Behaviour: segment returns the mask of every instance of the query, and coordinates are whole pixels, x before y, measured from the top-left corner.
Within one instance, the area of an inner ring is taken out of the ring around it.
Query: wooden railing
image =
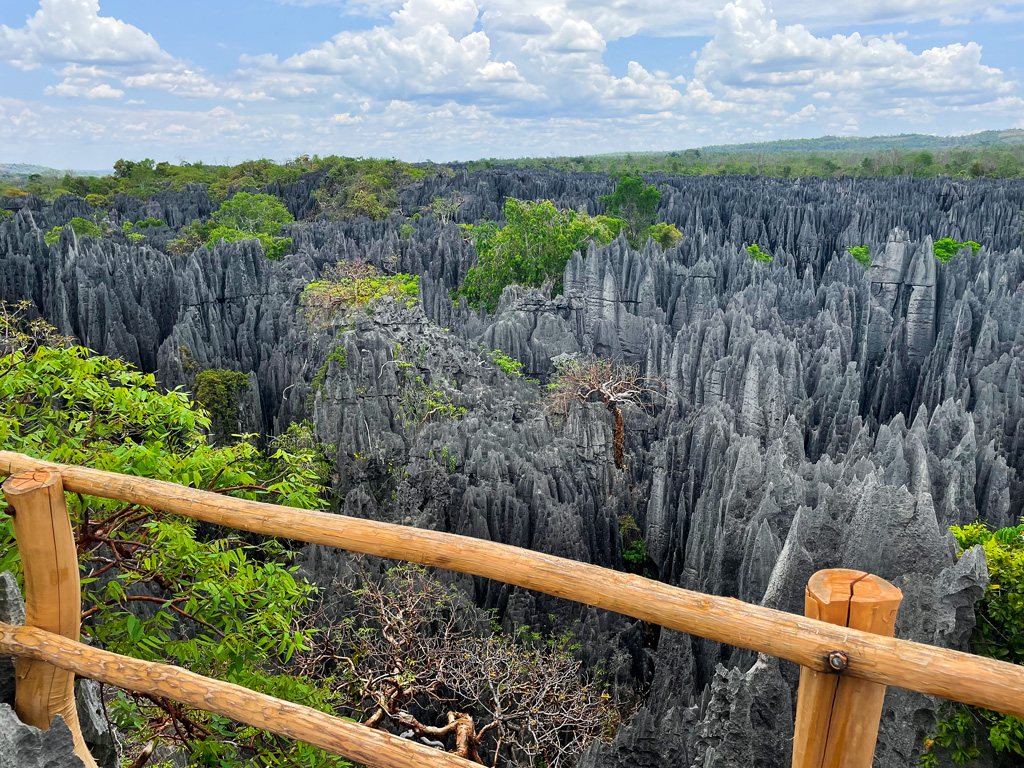
[[[886,685],[891,685],[1024,717],[1024,667],[891,637],[901,593],[879,577],[847,570],[820,571],[808,583],[805,618],[724,597],[688,591],[632,575],[485,540],[226,497],[165,482],[73,466],[52,464],[15,453],[0,452],[0,476],[12,477],[2,486],[12,510],[25,578],[27,627],[0,626],[0,652],[18,657],[16,709],[23,720],[44,729],[54,714],[62,714],[76,736],[76,749],[88,766],[94,765],[78,733],[72,688],[74,674],[136,691],[165,697],[318,747],[369,766],[397,768],[426,765],[471,766],[475,763],[366,727],[174,667],[122,657],[81,644],[78,564],[63,492],[74,492],[136,504],[228,527],[426,565],[489,578],[612,611],[673,629],[795,662],[801,666],[793,754],[793,768],[870,768]]]

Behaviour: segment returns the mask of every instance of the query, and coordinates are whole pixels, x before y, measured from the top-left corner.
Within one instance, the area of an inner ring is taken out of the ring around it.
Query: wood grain
[[[488,541],[391,524],[226,497],[165,482],[73,466],[48,464],[16,453],[0,452],[0,474],[14,474],[47,465],[61,472],[66,490],[134,503],[233,528],[428,565],[489,578],[631,616],[661,626],[786,659],[810,668],[825,672],[830,651],[842,651],[849,659],[846,675],[916,691],[1024,717],[1024,667],[977,656],[872,634],[725,598],[676,588],[642,577]]]
[[[334,754],[373,768],[479,768],[479,764],[384,732],[328,715],[307,707],[273,698],[237,685],[201,676],[177,667],[138,660],[99,650],[35,628],[11,626],[0,622],[0,652],[44,662],[118,687],[175,700],[205,711],[213,712],[251,726],[314,745]]]
[[[801,671],[795,727],[792,768],[871,768],[886,686],[837,671],[821,672],[803,667]],[[889,637],[894,634],[896,615],[903,596],[900,590],[879,577],[854,570],[832,569],[818,572],[811,577],[805,592],[805,612],[808,617]]]
[[[81,625],[81,596],[78,558],[60,475],[57,471],[37,469],[9,478],[1,487],[12,510],[13,526],[22,564],[26,596],[26,624],[75,641],[79,640]],[[48,730],[55,715],[61,715],[71,732],[75,751],[88,768],[97,767],[84,741],[79,722],[74,692],[74,675],[66,670],[42,661],[19,657],[16,662],[16,712],[22,721],[41,730]]]

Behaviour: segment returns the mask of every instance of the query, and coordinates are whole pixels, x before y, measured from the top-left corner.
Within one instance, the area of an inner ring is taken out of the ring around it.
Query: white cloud
[[[20,28],[0,27],[0,57],[24,69],[44,65],[56,74],[45,95],[92,100],[52,114],[37,103],[4,108],[4,126],[20,120],[24,136],[88,136],[99,144],[155,142],[149,153],[186,153],[219,146],[222,152],[280,156],[338,150],[337,142],[358,143],[360,153],[444,158],[489,155],[598,152],[627,148],[663,148],[821,133],[972,130],[1016,123],[1024,111],[1019,85],[990,62],[968,26],[942,32],[955,42],[920,50],[897,25],[926,19],[947,24],[981,16],[1010,25],[1024,3],[1014,2],[991,8],[974,0],[856,0],[840,5],[812,0],[776,0],[770,12],[760,0],[740,0],[716,6],[697,0],[287,0],[299,23],[306,5],[337,5],[340,29],[352,25],[342,17],[358,13],[373,20],[288,54],[248,51],[231,74],[216,74],[170,56],[144,31],[101,14],[98,0],[42,0],[37,13]],[[612,42],[629,35],[702,36],[710,41],[689,59],[687,42],[678,57],[667,56],[665,40],[648,54],[642,45],[634,45],[624,72],[605,63],[622,60]],[[155,89],[170,109],[152,109],[136,98]],[[882,34],[865,36],[853,30],[866,21]]]
[[[109,84],[104,82],[96,84],[91,80],[86,79],[66,78],[63,82],[52,86],[47,86],[44,90],[45,95],[55,95],[70,98],[103,99],[121,99],[124,95],[124,91],[113,87]]]
[[[897,109],[906,114],[918,111],[921,118],[964,106],[982,106],[1015,92],[1017,86],[998,69],[981,63],[982,47],[973,42],[931,48],[917,54],[891,37],[863,37],[858,33],[820,38],[801,25],[780,26],[760,0],[738,0],[728,3],[719,15],[717,33],[701,52],[694,69],[694,79],[727,106],[738,109],[743,104],[779,105],[819,93],[831,93],[833,102],[850,111],[873,113]]]
[[[168,63],[173,58],[161,49],[153,37],[134,26],[110,17],[100,17],[99,0],[41,0],[39,10],[28,19],[24,27],[12,28],[0,24],[0,58],[22,69],[32,69],[51,62],[86,64],[109,64]]]
[[[175,95],[187,98],[212,98],[222,95],[223,90],[201,73],[188,69],[176,69],[168,71],[160,71],[137,75],[126,76],[123,81],[124,85],[129,88],[148,88],[164,90]],[[228,97],[236,100],[237,95]]]

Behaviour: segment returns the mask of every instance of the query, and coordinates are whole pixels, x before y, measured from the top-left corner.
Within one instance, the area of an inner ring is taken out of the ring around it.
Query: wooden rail
[[[474,538],[227,497],[166,482],[74,466],[51,464],[19,454],[0,451],[0,477],[45,467],[59,470],[66,490],[137,504],[232,528],[447,569],[497,580],[637,618],[654,624],[788,660],[817,671],[829,672],[828,656],[835,650],[849,658],[845,674],[885,685],[891,685],[1024,717],[1024,667],[955,651],[877,635],[726,598],[689,591],[637,576],[528,550]]]
[[[177,667],[138,660],[104,651],[35,628],[14,627],[0,622],[0,652],[38,661],[122,688],[178,701],[289,738],[300,740],[374,768],[422,768],[427,765],[443,768],[481,768],[478,764],[384,732],[328,715],[313,709],[252,691],[241,686],[201,676]]]
[[[489,578],[631,616],[661,626],[790,660],[823,677],[836,674],[871,684],[850,700],[873,703],[841,729],[845,733],[875,735],[877,719],[871,725],[881,686],[891,685],[1024,717],[1024,667],[881,635],[872,620],[863,625],[868,631],[752,605],[737,600],[688,591],[637,576],[479,539],[232,498],[170,483],[74,466],[52,464],[14,453],[0,451],[0,477],[46,468],[60,473],[65,490],[145,506],[228,527],[452,570]],[[825,763],[802,751],[799,764],[794,749],[794,767],[819,768]],[[833,764],[857,768],[871,766],[869,762],[841,761]],[[823,756],[830,736],[818,747],[810,744],[810,752]],[[403,768],[405,763],[379,762],[371,764]],[[85,666],[74,669],[87,676],[97,676]],[[833,692],[833,708],[840,698]],[[345,756],[363,760],[346,751]],[[821,615],[832,622],[837,617]]]

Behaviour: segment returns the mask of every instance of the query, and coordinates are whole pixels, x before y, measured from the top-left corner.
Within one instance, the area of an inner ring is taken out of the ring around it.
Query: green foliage
[[[102,237],[103,233],[100,227],[92,222],[80,217],[73,217],[68,224],[78,237],[94,237],[98,238]],[[60,235],[63,230],[63,226],[56,226],[44,235],[44,241],[49,245],[53,245],[59,241]]]
[[[848,246],[847,251],[849,254],[867,269],[871,267],[872,261],[870,255],[870,251],[869,246],[864,245],[860,246]]]
[[[455,405],[449,392],[441,387],[428,385],[421,376],[417,375],[403,385],[399,393],[399,402],[396,417],[399,423],[405,427],[422,424],[432,418],[445,419],[457,419],[466,413],[466,408]]]
[[[315,156],[309,163],[312,170],[328,169],[319,187],[314,194],[321,215],[333,219],[344,219],[365,216],[374,220],[382,220],[391,215],[398,207],[398,191],[413,181],[423,178],[428,170],[393,159],[371,159],[330,156],[322,159]]]
[[[85,195],[85,200],[93,207],[106,207],[109,203],[109,198],[105,195],[93,193]]]
[[[219,210],[206,222],[195,220],[181,230],[179,237],[168,243],[168,249],[173,253],[186,254],[203,244],[211,248],[221,240],[228,243],[247,240],[259,240],[267,259],[280,259],[292,245],[292,239],[278,236],[286,224],[292,223],[294,219],[281,200],[271,195],[240,192],[221,205]],[[148,219],[133,226],[158,226],[147,222],[160,220]]]
[[[641,574],[647,561],[646,540],[640,536],[641,532],[632,515],[624,515],[619,517],[619,529],[623,544],[622,556],[628,571]]]
[[[981,247],[979,243],[972,241],[958,242],[952,238],[942,238],[934,242],[933,247],[934,256],[940,260],[943,264],[947,263],[958,254],[965,246],[970,246],[975,255]]]
[[[756,243],[747,246],[746,249],[752,260],[756,262],[762,262],[766,263],[773,261],[773,256],[766,252],[762,251]]]
[[[14,214],[12,210],[0,208],[0,221],[2,221],[13,218]]]
[[[521,362],[505,354],[500,349],[495,349],[489,355],[490,359],[504,372],[510,376],[521,377],[521,370],[523,366]]]
[[[211,369],[200,372],[195,379],[195,400],[207,410],[213,421],[213,433],[220,439],[226,439],[238,432],[238,391],[249,389],[250,383],[248,376],[239,372],[221,369]]]
[[[471,307],[495,311],[502,291],[510,284],[538,287],[549,281],[554,283],[555,291],[559,293],[566,264],[575,251],[585,251],[588,243],[606,244],[615,237],[607,218],[600,219],[575,211],[557,209],[551,201],[533,202],[507,198],[503,208],[506,224],[503,228],[492,222],[483,222],[476,225],[462,225],[473,241],[478,255],[478,263],[468,271],[465,281],[457,294],[466,296]]]
[[[963,553],[974,546],[984,547],[989,573],[989,584],[985,594],[975,607],[977,622],[970,642],[973,653],[1024,666],[1024,525],[992,531],[983,524],[976,523],[951,529]],[[929,768],[938,765],[937,747],[948,749],[954,762],[962,766],[981,756],[982,752],[1009,753],[1024,757],[1024,719],[956,703],[952,705],[950,714],[939,723],[934,737],[927,740],[920,764]]]
[[[599,198],[601,202],[606,204],[608,212],[624,221],[627,237],[632,247],[638,248],[642,245],[641,238],[647,235],[654,221],[661,194],[654,186],[645,184],[642,178],[639,174],[620,177],[613,193]]]
[[[97,644],[113,652],[168,663],[332,711],[335,699],[324,681],[289,678],[282,673],[292,654],[308,646],[308,635],[294,627],[313,590],[296,578],[291,554],[276,542],[210,528],[200,537],[196,522],[119,502],[69,494],[68,507],[82,557],[85,632]],[[37,323],[28,328],[7,310],[0,311],[0,347],[9,350],[0,360],[0,447],[53,461],[82,465],[305,508],[318,506],[322,490],[314,453],[292,441],[293,454],[279,443],[265,456],[247,441],[215,448],[205,440],[210,417],[190,404],[186,392],[160,392],[152,375],[140,373],[121,361],[96,355],[82,347],[66,347]],[[114,719],[144,742],[151,729],[177,722],[169,735],[195,751],[199,764],[236,768],[253,763],[278,766],[335,765],[325,755],[185,707],[173,713],[166,702],[130,694],[112,707]],[[19,567],[9,518],[3,517],[0,529],[0,568]],[[163,607],[142,619],[130,608],[138,600],[151,601],[156,594]],[[206,742],[204,730],[224,740]],[[109,542],[115,542],[116,560],[111,562]]]
[[[786,140],[756,144],[725,145],[680,151],[611,153],[606,155],[492,160],[484,159],[467,163],[469,171],[500,165],[573,172],[598,172],[616,175],[660,172],[685,175],[763,176],[789,178],[799,177],[912,175],[918,177],[950,176],[957,178],[1018,178],[1024,175],[1024,134],[1019,131],[990,131],[968,136],[940,137],[919,134],[881,137],[841,137],[829,136],[806,140]]]
[[[331,363],[335,364],[339,370],[344,370],[347,366],[347,352],[344,345],[339,345],[327,355],[324,362],[319,368],[312,381],[307,399],[307,405],[311,408],[315,399],[316,393],[322,390]]]
[[[386,298],[403,302],[410,308],[419,301],[419,276],[405,274],[381,275],[375,267],[363,261],[350,262],[342,262],[326,268],[322,279],[306,286],[300,298],[300,302],[308,318],[315,323],[327,323],[337,315],[348,316],[358,310],[370,310],[373,303]]]
[[[254,234],[279,235],[284,225],[294,222],[294,218],[280,199],[272,195],[262,194],[251,194],[247,192],[240,192],[223,203],[213,217],[219,226]]]
[[[683,236],[676,226],[664,222],[660,222],[650,227],[649,233],[651,237],[664,251],[674,247],[681,241]]]
[[[399,235],[402,240],[406,241],[410,240],[414,231],[414,227],[411,223],[405,222],[399,229]]]

